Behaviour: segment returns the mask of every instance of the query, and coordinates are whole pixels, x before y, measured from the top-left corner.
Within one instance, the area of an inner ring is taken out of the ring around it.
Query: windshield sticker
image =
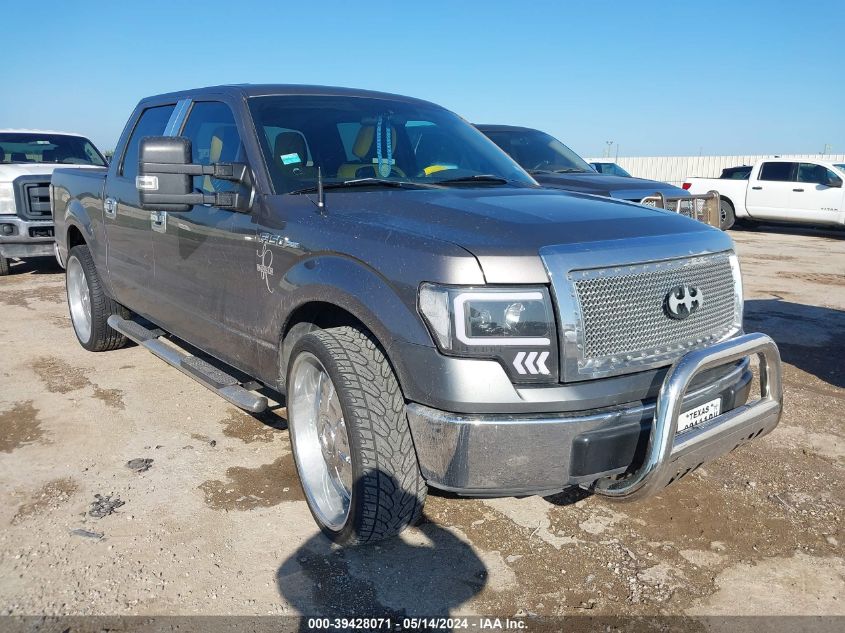
[[[283,165],[300,164],[302,161],[298,153],[288,153],[290,154],[281,155],[280,159]]]

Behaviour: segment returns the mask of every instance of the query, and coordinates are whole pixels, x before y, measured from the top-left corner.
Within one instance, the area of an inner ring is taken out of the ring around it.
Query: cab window
[[[794,175],[796,163],[788,162],[767,162],[762,165],[758,180],[769,181],[793,181],[795,177]]]
[[[243,162],[243,148],[232,111],[227,105],[221,102],[209,102],[196,102],[192,108],[181,135],[191,140],[192,146],[192,163],[207,165],[223,162]],[[195,176],[194,181],[194,188],[205,193],[224,192],[237,190],[238,183],[204,176]]]
[[[807,183],[813,183],[817,184],[826,183],[833,179],[837,178],[833,172],[825,167],[820,165],[809,163],[800,163],[798,169],[798,182]]]
[[[148,136],[159,136],[163,134],[170,117],[176,105],[167,105],[165,106],[152,107],[143,111],[137,122],[124,152],[119,174],[133,179],[137,175],[139,154],[139,147],[141,139]]]

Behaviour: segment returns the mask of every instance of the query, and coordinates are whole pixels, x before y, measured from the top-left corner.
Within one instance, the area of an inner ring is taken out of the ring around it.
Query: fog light
[[[0,224],[0,234],[8,236],[16,234],[16,227],[12,224]]]

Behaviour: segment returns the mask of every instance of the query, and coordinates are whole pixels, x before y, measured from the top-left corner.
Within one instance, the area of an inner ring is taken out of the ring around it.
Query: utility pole
[[[605,150],[604,156],[605,158],[609,158],[611,154],[611,148],[614,143],[614,141],[610,140],[605,142],[607,146]]]

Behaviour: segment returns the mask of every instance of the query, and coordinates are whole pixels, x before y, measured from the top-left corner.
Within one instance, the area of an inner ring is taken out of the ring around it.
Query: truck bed
[[[103,220],[103,191],[108,167],[94,169],[90,168],[82,169],[73,168],[59,169],[54,172],[51,179],[51,202],[55,227],[55,237],[62,263],[67,260],[68,238],[67,211],[71,205],[78,204],[85,208],[85,213],[79,216],[89,218],[101,228]]]

